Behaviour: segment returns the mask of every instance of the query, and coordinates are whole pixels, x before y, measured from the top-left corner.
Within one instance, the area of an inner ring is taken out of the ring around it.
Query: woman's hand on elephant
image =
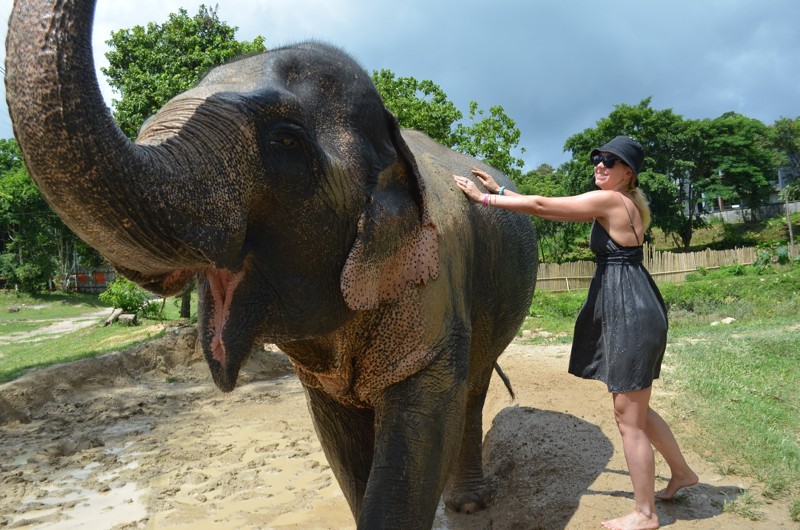
[[[483,192],[479,190],[473,182],[469,178],[457,175],[452,175],[457,186],[462,190],[469,200],[476,202],[480,202],[484,194]]]
[[[489,193],[496,194],[500,191],[500,186],[496,182],[493,177],[484,171],[477,168],[473,166],[471,172],[481,181],[488,191]]]

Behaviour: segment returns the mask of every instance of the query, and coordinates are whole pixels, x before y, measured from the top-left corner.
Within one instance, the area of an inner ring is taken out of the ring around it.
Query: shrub
[[[736,263],[732,265],[719,267],[720,269],[725,275],[734,276],[742,276],[746,275],[746,268],[743,264]]]
[[[585,300],[586,296],[585,291],[572,291],[570,292],[537,292],[534,297],[530,310],[529,315],[535,317],[574,318],[580,310]]]
[[[104,303],[111,305],[116,308],[120,308],[129,313],[141,313],[150,303],[151,297],[149,293],[145,290],[129,280],[118,275],[115,280],[109,285],[104,292],[99,295],[99,299]]]
[[[694,272],[687,273],[685,276],[685,280],[689,282],[696,281],[703,279],[708,275],[709,271],[707,268],[701,266],[697,268]]]
[[[764,244],[758,246],[756,262],[754,264],[756,268],[759,272],[763,272],[769,269],[774,262],[780,265],[790,264],[791,258],[788,247],[784,242],[777,242],[776,243]]]
[[[156,320],[161,320],[165,319],[164,314],[165,300],[148,300],[144,305],[140,313],[140,317]]]

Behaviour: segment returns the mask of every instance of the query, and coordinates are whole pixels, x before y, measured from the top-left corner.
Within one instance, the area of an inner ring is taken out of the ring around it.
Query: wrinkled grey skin
[[[57,1],[54,12],[51,0],[16,0],[7,40],[7,98],[16,136],[31,175],[53,208],[79,236],[103,253],[121,273],[158,294],[176,293],[193,277],[199,278],[201,343],[215,382],[224,392],[233,390],[239,369],[254,344],[274,341],[291,358],[305,387],[311,415],[327,457],[361,528],[430,528],[441,492],[450,508],[469,512],[486,506],[487,494],[481,468],[481,410],[495,361],[513,337],[528,310],[535,281],[536,257],[535,238],[528,218],[469,204],[452,180],[452,173],[467,175],[472,164],[485,168],[502,184],[512,186],[504,176],[413,131],[402,131],[383,105],[366,72],[340,50],[310,42],[237,61],[214,70],[195,88],[175,98],[146,123],[134,144],[115,125],[97,87],[91,55],[92,0]]]

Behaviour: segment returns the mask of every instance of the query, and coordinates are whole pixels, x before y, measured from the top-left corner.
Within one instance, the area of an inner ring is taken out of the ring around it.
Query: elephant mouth
[[[206,305],[204,306],[201,321],[205,328],[202,335],[205,339],[203,344],[204,354],[210,369],[215,384],[224,392],[231,392],[235,387],[241,365],[250,348],[249,341],[244,340],[241,328],[230,326],[232,303],[238,288],[245,276],[245,270],[234,272],[227,269],[216,269],[204,272]]]
[[[159,276],[148,276],[116,266],[117,271],[147,289],[163,296],[170,296],[180,292],[193,277],[198,276],[198,289],[201,300],[198,317],[204,356],[207,362],[214,382],[218,388],[224,392],[230,392],[235,388],[241,365],[249,353],[251,345],[245,337],[249,336],[238,321],[236,326],[230,326],[232,305],[235,294],[245,276],[246,267],[236,273],[224,268],[199,271],[192,269],[178,269]]]

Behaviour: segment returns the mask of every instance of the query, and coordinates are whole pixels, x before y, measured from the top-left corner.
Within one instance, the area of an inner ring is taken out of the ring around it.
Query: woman
[[[643,264],[642,241],[651,216],[646,199],[638,187],[638,174],[644,159],[642,146],[630,137],[618,136],[607,144],[591,152],[596,186],[601,189],[570,197],[525,196],[500,187],[491,176],[475,167],[472,171],[490,193],[482,193],[469,178],[453,175],[456,183],[469,199],[488,207],[497,207],[554,221],[593,222],[589,244],[597,257],[597,266],[586,301],[576,321],[569,372],[580,377],[600,380],[606,383],[612,395],[615,417],[622,439],[624,452],[634,491],[635,509],[630,514],[601,523],[607,529],[653,529],[659,527],[654,498],[669,500],[681,489],[695,484],[699,479],[686,462],[668,425],[649,405],[653,380],[658,378],[666,343],[668,320],[663,298]],[[655,494],[655,464],[651,444],[661,453],[670,467],[671,477],[666,488]]]

